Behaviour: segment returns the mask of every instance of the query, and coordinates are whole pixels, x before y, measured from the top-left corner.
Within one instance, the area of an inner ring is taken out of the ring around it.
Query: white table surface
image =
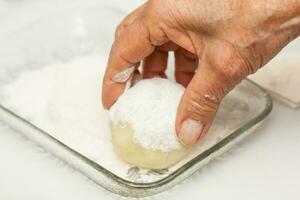
[[[208,199],[237,200],[270,199],[274,200],[289,199],[300,199],[300,110],[292,110],[276,102],[270,115],[254,133],[230,151],[211,163],[181,184],[166,192],[153,197],[153,199],[183,199],[187,197],[191,199]],[[13,199],[34,200],[70,199],[74,200],[112,199],[120,199],[120,196],[114,195],[94,183],[56,158],[25,138],[19,133],[0,122],[0,199],[7,200]],[[0,32],[4,32],[9,29],[13,29],[16,23],[6,23],[4,19],[9,15],[20,24],[25,23],[22,15],[19,11],[17,6],[6,9],[6,1],[0,1]],[[126,1],[114,0],[108,2],[128,11],[139,4],[142,0]],[[43,8],[47,4],[43,4],[39,9],[32,8],[37,13],[43,13]],[[25,4],[25,0],[13,0],[12,4]],[[27,21],[35,17],[26,15]]]

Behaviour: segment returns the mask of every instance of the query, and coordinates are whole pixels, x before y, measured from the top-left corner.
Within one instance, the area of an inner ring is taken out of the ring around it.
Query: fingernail
[[[193,144],[197,142],[200,136],[203,129],[203,124],[200,122],[192,119],[188,119],[183,122],[178,136],[180,140],[183,144],[188,145]]]
[[[135,70],[135,67],[131,67],[129,68],[128,68],[116,74],[112,79],[112,81],[113,81],[117,83],[124,83],[128,81],[128,80],[131,76]]]

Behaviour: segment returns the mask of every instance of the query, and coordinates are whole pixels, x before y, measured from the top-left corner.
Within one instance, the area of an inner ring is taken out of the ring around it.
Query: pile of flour
[[[107,56],[102,54],[96,55],[87,55],[76,58],[68,62],[59,62],[47,65],[37,69],[25,71],[11,81],[4,85],[0,85],[1,95],[0,100],[2,105],[10,109],[15,113],[29,121],[36,126],[47,132],[58,140],[107,169],[113,173],[121,177],[129,180],[127,170],[133,167],[120,160],[114,152],[111,140],[110,123],[109,116],[106,110],[103,109],[101,103],[101,85],[107,61]],[[136,123],[135,127],[138,131],[134,139],[138,141],[148,148],[175,149],[180,147],[175,134],[175,124],[176,108],[183,91],[181,86],[167,80],[155,79],[147,81],[143,81],[131,88],[121,96],[118,102],[120,111],[112,117],[129,120],[146,120],[142,123]],[[223,117],[230,121],[237,120],[226,112],[224,113],[221,106],[220,110],[223,116],[217,116],[214,124],[205,138],[197,145],[193,149],[188,156],[172,167],[162,176],[166,176],[183,165],[188,161],[205,151],[223,138],[229,135],[231,131],[223,121]],[[146,171],[139,181],[144,182],[149,182],[159,179],[160,176],[148,174]],[[150,136],[150,126],[156,127],[155,134],[155,138]],[[136,104],[131,104],[125,99],[137,97],[131,101]],[[148,139],[141,141],[141,136],[142,132]],[[139,91],[144,87],[148,91]],[[128,109],[132,115],[127,115]],[[132,114],[136,111],[136,117]],[[155,119],[152,113],[156,113]],[[151,145],[149,141],[155,141]],[[166,141],[161,139],[167,137]],[[143,101],[138,103],[138,99]],[[166,136],[162,136],[165,132]]]
[[[158,78],[153,78],[140,81],[136,85],[124,92],[110,110],[111,119],[114,123],[125,122],[129,123],[133,129],[133,135],[134,141],[146,149],[155,150],[159,150],[166,152],[181,148],[181,143],[177,140],[175,127],[176,113],[179,102],[184,92],[184,87],[176,83],[166,79]]]
[[[126,171],[129,166],[118,159],[113,150],[111,143],[111,138],[108,115],[107,111],[102,108],[101,99],[101,84],[106,65],[107,57],[103,55],[90,55],[79,57],[69,62],[64,62],[51,64],[39,69],[31,70],[22,73],[18,78],[4,86],[0,87],[4,96],[1,102],[3,105],[48,133],[63,143],[105,167],[118,174],[126,174]]]
[[[129,166],[118,158],[114,152],[111,141],[110,122],[108,112],[102,108],[101,99],[101,88],[102,78],[104,74],[107,60],[107,56],[99,54],[97,55],[89,55],[76,58],[68,62],[60,62],[44,66],[43,68],[22,72],[16,79],[1,87],[3,97],[0,102],[6,107],[72,148],[117,174],[125,174]],[[183,91],[181,86],[170,81],[156,78],[149,81],[142,81],[122,95],[115,107],[114,116],[120,119],[125,119],[134,124],[134,128],[137,130],[135,140],[146,148],[166,150],[175,149],[180,147],[180,143],[176,140],[175,125],[176,108]],[[144,87],[145,91],[141,91]]]

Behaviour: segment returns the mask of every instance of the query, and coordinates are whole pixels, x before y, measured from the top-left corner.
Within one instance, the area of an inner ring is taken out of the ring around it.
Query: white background
[[[300,110],[293,110],[279,104],[275,103],[272,113],[255,132],[236,147],[198,172],[183,183],[168,191],[150,198],[157,199],[182,199],[186,198],[193,199],[220,199],[225,200],[270,199],[274,200],[289,199],[300,199]],[[41,199],[45,200],[58,199],[86,200],[101,199],[119,199],[124,197],[114,195],[98,186],[65,164],[25,138],[20,134],[0,122],[0,199],[7,200],[13,199],[32,200]],[[10,0],[0,1],[0,33],[9,31],[31,20],[36,16],[50,11],[52,4],[57,2],[56,6],[66,6],[57,0],[51,1],[51,5],[45,1],[30,0]],[[140,0],[123,1],[119,0],[104,2],[128,11],[140,4]],[[21,11],[22,6],[32,10],[31,15],[24,16]],[[75,0],[71,2],[77,4],[80,0]],[[35,7],[30,6],[33,1],[35,2]]]

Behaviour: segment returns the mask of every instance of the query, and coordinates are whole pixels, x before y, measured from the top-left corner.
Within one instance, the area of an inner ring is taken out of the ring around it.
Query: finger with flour
[[[108,61],[107,67],[103,81],[102,100],[103,104],[105,108],[109,108],[115,102],[118,97],[122,93],[125,88],[126,79],[130,78],[131,75],[134,71],[134,66],[154,51],[154,47],[148,39],[147,40],[149,33],[147,29],[143,24],[142,20],[137,20],[132,24],[127,27],[126,32],[122,33],[115,41],[112,47]]]

